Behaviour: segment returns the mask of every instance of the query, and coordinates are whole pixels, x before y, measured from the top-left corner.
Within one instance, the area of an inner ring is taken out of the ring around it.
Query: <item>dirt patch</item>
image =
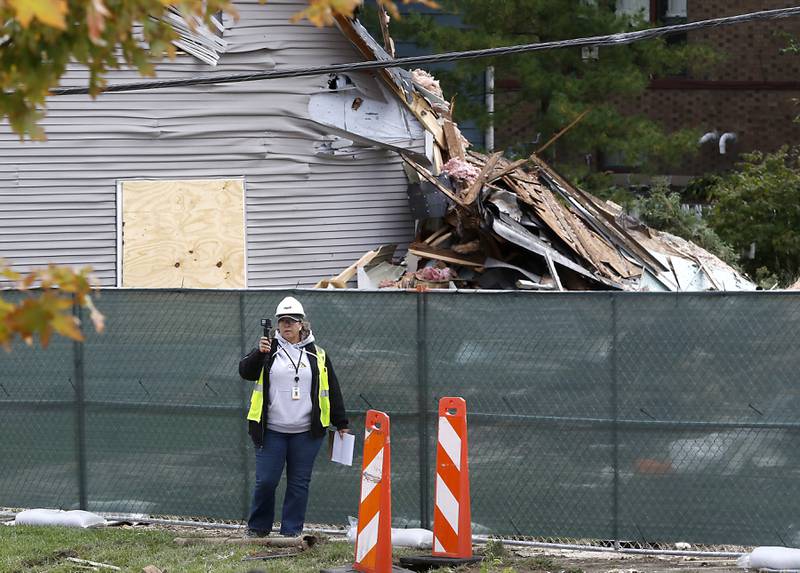
[[[506,548],[507,555],[497,558],[497,571],[502,571],[504,567],[512,566],[517,573],[581,573],[649,573],[673,571],[686,572],[724,573],[741,572],[736,566],[736,559],[728,557],[698,557],[662,555],[643,555],[612,552],[579,551],[531,548]],[[470,573],[480,571],[479,566],[463,570]]]
[[[201,536],[208,537],[232,537],[244,535],[245,531],[244,527],[235,528],[201,527],[203,526],[149,523],[137,522],[111,522],[110,527],[126,529],[134,528],[138,530],[163,531],[167,531],[175,533],[179,537]]]
[[[57,563],[68,557],[77,557],[78,553],[74,550],[70,549],[68,550],[58,550],[48,555],[43,555],[35,559],[29,559],[22,562],[23,566],[27,569],[38,568],[36,567],[46,566]]]

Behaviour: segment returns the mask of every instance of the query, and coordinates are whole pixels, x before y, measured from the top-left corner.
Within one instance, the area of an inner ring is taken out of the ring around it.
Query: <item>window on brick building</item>
[[[663,12],[663,20],[679,19],[685,22],[687,17],[687,0],[667,0],[660,3],[665,4]]]
[[[623,14],[631,16],[641,15],[644,20],[651,20],[651,0],[617,0],[616,5],[616,12],[619,14]]]
[[[687,7],[688,0],[617,0],[615,5],[616,13],[634,16],[638,15],[655,26],[673,25],[686,23],[688,14]],[[666,36],[665,40],[668,45],[684,45],[688,40],[687,35],[683,33]],[[671,77],[682,77],[687,75],[688,69],[671,75]]]
[[[615,4],[617,14],[624,14],[632,16],[641,15],[643,19],[651,22],[654,24],[673,24],[686,22],[687,16],[687,0],[617,0]]]

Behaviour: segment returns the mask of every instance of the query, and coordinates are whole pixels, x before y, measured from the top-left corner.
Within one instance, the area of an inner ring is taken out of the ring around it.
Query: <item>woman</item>
[[[298,536],[303,530],[313,464],[329,425],[333,425],[341,433],[349,432],[341,391],[330,360],[325,351],[316,344],[301,303],[293,297],[285,297],[275,309],[278,327],[274,339],[261,336],[258,347],[242,358],[239,364],[241,378],[257,382],[252,394],[248,417],[250,434],[256,449],[256,483],[248,525],[248,536],[266,537],[273,527],[275,492],[285,465],[287,484],[282,512],[280,533],[285,536]]]

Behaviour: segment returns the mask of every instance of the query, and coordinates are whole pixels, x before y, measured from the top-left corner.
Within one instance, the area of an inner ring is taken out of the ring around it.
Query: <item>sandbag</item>
[[[74,510],[68,511],[48,509],[32,509],[23,511],[15,515],[14,525],[41,526],[57,526],[77,528],[85,528],[104,527],[108,524],[104,518],[96,514],[90,512],[79,510]]]
[[[432,548],[433,539],[433,535],[432,531],[421,528],[391,528],[391,542],[393,547],[408,547],[420,549]],[[356,539],[358,520],[350,515],[348,518],[350,525],[347,534],[347,538],[351,543],[355,543]]]
[[[737,565],[743,569],[771,570],[788,572],[793,571],[800,571],[800,549],[774,546],[765,546],[755,548],[751,553],[745,554],[738,558]]]

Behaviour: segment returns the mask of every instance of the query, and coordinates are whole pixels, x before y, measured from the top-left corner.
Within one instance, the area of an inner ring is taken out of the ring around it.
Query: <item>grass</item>
[[[173,541],[177,537],[187,537],[205,534],[195,529],[191,532],[149,527],[126,528],[82,529],[47,527],[0,527],[0,573],[74,573],[88,569],[69,561],[69,557],[117,566],[124,572],[140,573],[145,566],[153,565],[165,573],[317,573],[320,569],[353,564],[353,544],[339,541],[321,543],[296,556],[263,560],[243,560],[255,554],[282,553],[287,549],[257,546],[208,545],[179,546]],[[555,561],[545,557],[517,558],[498,541],[486,545],[484,562],[470,566],[438,569],[438,573],[540,573],[546,571],[563,571]],[[405,555],[422,555],[427,551],[408,549],[395,549],[393,555],[395,559]],[[568,573],[580,573],[576,568]],[[111,569],[97,569],[102,573]]]
[[[73,573],[80,569],[66,557],[73,557],[118,566],[124,571],[140,572],[148,564],[170,573],[242,572],[255,570],[273,573],[303,573],[317,571],[321,568],[352,563],[354,547],[347,543],[326,543],[318,545],[298,556],[266,561],[241,561],[244,557],[257,553],[265,553],[270,549],[264,546],[252,547],[213,545],[180,547],[175,545],[173,538],[187,534],[163,530],[141,529],[92,529],[86,530],[44,527],[0,527],[0,573],[40,572],[55,573]]]

